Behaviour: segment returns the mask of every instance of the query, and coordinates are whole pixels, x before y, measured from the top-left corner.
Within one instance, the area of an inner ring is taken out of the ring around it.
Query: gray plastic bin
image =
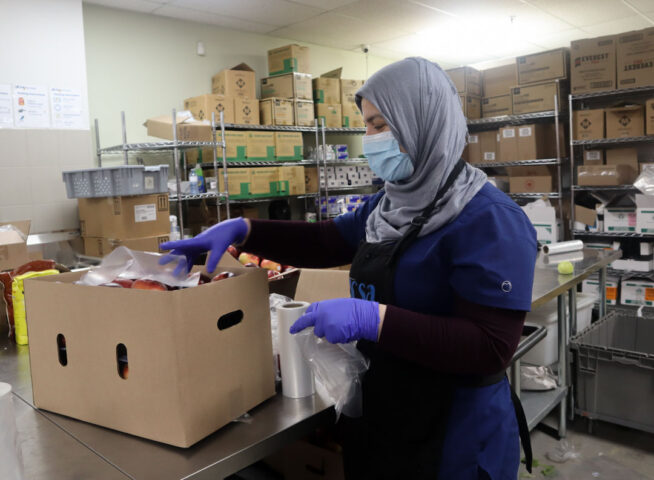
[[[636,317],[636,312],[627,312],[617,309],[570,340],[575,357],[575,371],[576,375],[575,394],[577,405],[577,413],[591,419],[598,419],[654,433],[654,317]]]
[[[147,167],[139,165],[97,168],[63,172],[63,180],[66,184],[67,198],[82,198],[136,195],[167,192],[168,165],[162,165]]]
[[[168,165],[158,165],[156,166],[146,166],[144,172],[144,193],[148,194],[153,193],[165,193],[169,190],[167,185],[168,177]]]

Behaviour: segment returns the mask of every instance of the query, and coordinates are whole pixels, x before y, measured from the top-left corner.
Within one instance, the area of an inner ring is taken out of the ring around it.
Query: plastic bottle
[[[189,188],[190,188],[189,192],[192,196],[199,193],[198,184],[198,177],[195,171],[195,169],[192,169],[189,174]]]
[[[206,187],[205,180],[202,168],[200,163],[198,163],[195,168],[194,170],[197,177],[197,179],[198,189],[199,193],[206,193]]]

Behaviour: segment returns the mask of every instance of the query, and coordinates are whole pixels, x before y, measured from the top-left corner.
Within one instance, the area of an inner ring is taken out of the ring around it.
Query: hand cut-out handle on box
[[[238,324],[242,321],[244,315],[242,310],[236,310],[223,315],[219,318],[217,324],[217,328],[222,331]]]
[[[58,334],[56,339],[57,341],[57,347],[59,363],[63,366],[67,366],[67,353],[66,340],[64,334]]]
[[[121,343],[117,345],[116,350],[117,368],[119,376],[124,379],[127,379],[129,375],[129,369],[127,351],[126,346]]]

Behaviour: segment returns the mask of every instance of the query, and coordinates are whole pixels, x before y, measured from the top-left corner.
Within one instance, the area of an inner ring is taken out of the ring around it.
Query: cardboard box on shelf
[[[644,112],[645,116],[646,130],[645,135],[654,135],[654,99],[650,99],[646,101],[645,106]]]
[[[211,125],[205,121],[195,121],[191,115],[178,113],[176,116],[176,121],[177,137],[178,141],[212,141],[212,134]],[[170,140],[174,140],[173,129],[172,115],[165,115],[146,120],[144,124],[147,129],[147,135],[158,138]]]
[[[618,35],[617,40],[617,89],[641,87],[654,85],[654,28],[648,28],[643,30],[629,32]]]
[[[538,243],[547,244],[555,243],[559,241],[559,222],[556,216],[556,209],[548,204],[544,204],[541,202],[533,202],[521,207],[536,230]]]
[[[524,177],[510,176],[510,193],[547,193],[552,191],[552,176],[528,176]]]
[[[583,165],[604,165],[604,150],[583,150]]]
[[[246,131],[225,131],[226,157],[228,161],[245,161],[247,158],[247,154],[248,136]],[[217,133],[217,141],[222,141],[222,134],[219,130]],[[218,150],[218,157],[221,161],[222,157],[220,150]],[[211,155],[207,158],[211,161]]]
[[[0,271],[9,270],[25,264],[31,260],[27,248],[27,238],[30,232],[31,220],[20,220],[0,223]]]
[[[313,193],[318,192],[318,174],[316,168],[310,167],[306,167],[304,171],[305,173],[305,193]]]
[[[274,132],[256,131],[249,131],[246,133],[247,139],[246,153],[248,161],[275,161],[275,139]]]
[[[579,110],[573,112],[573,134],[575,140],[582,140],[601,139],[605,138],[604,128],[605,124],[604,119],[604,109],[593,109],[591,110]]]
[[[292,44],[273,49],[268,51],[268,67],[269,75],[272,76],[293,72],[310,73],[309,48],[296,44]]]
[[[293,100],[294,106],[295,121],[296,125],[301,126],[314,126],[315,121],[315,117],[314,104],[312,100],[304,101],[306,100]]]
[[[312,78],[310,74],[306,73],[294,73],[296,72],[282,75],[264,78],[261,79],[261,98],[288,98],[308,100],[313,100],[312,85]]]
[[[623,184],[618,165],[585,165],[577,167],[577,184],[581,186],[614,186]]]
[[[529,124],[516,127],[517,133],[517,160],[530,160],[546,158],[552,158],[556,156],[556,143],[553,129],[549,125],[541,124]]]
[[[641,105],[631,105],[629,106],[610,108],[605,109],[606,120],[606,138],[634,137],[643,136],[645,132],[644,121],[644,107]]]
[[[361,112],[355,103],[351,102],[341,104],[342,112],[342,126],[350,128],[361,128],[365,126],[365,124]]]
[[[232,97],[242,97],[252,99],[256,99],[255,71],[244,62],[234,67],[222,71],[212,77],[212,93]]]
[[[279,184],[280,182],[279,192],[286,195],[301,195],[306,193],[305,176],[305,166],[290,166],[288,167],[278,167],[279,175]]]
[[[221,267],[236,273],[234,278],[173,292],[160,292],[75,285],[84,272],[75,272],[25,281],[25,296],[29,306],[30,362],[34,405],[39,408],[123,432],[179,447],[189,447],[275,394],[268,298],[268,282],[263,269],[229,268]],[[68,352],[75,351],[75,357],[69,356],[68,367],[61,367],[57,349],[50,348],[60,333],[64,335]],[[216,365],[229,365],[230,375],[215,375]],[[210,382],[192,380],[198,378],[214,378]],[[179,312],[192,312],[192,315],[179,316]],[[138,318],[138,328],[134,328],[134,320]]]
[[[517,71],[516,63],[514,60],[511,64],[488,69],[481,71],[483,86],[483,97],[493,97],[504,96],[510,93],[511,88],[518,84]]]
[[[636,148],[616,148],[614,149],[607,149],[605,154],[606,158],[606,164],[611,165],[622,166],[620,172],[623,184],[628,184],[634,182],[639,173],[638,156],[638,152]]]
[[[587,208],[580,205],[575,205],[575,221],[582,223],[590,227],[595,227],[597,222],[597,211],[591,208]]]
[[[337,78],[321,76],[321,77],[312,79],[313,91],[313,99],[315,104],[340,104],[341,100],[340,85],[340,79]]]
[[[235,199],[248,198],[251,196],[250,187],[251,189],[252,178],[251,174],[253,169],[247,168],[230,168],[228,174],[228,184],[230,197]],[[220,191],[225,191],[223,169],[219,167],[218,174],[218,182]]]
[[[614,276],[609,278],[608,276],[605,284],[606,294],[606,305],[617,305],[617,298],[619,278]],[[582,292],[594,295],[599,298],[599,292],[600,282],[596,275],[587,279],[582,282]]]
[[[267,98],[269,99],[260,100],[259,104],[261,124],[265,125],[290,126],[294,125],[294,107],[293,100],[276,98]]]
[[[654,282],[645,279],[631,278],[626,279],[622,279],[620,283],[620,303],[623,305],[635,305],[654,306]]]
[[[504,127],[499,130],[499,142],[498,161],[503,162],[513,162],[518,160],[518,128],[512,126],[510,127]]]
[[[342,108],[340,104],[334,104],[316,103],[315,105],[316,117],[319,121],[319,125],[324,118],[325,126],[328,127],[341,127],[342,123]]]
[[[462,108],[465,117],[471,120],[481,118],[481,97],[464,94],[459,94],[459,98]]]
[[[223,95],[213,94],[206,94],[195,97],[187,98],[184,102],[184,108],[192,113],[195,120],[211,120],[211,114],[215,111],[216,121],[219,120],[221,110],[224,115],[224,121],[227,123],[234,123],[234,101],[232,97],[227,97]]]
[[[170,232],[168,194],[152,194],[148,195],[113,197],[91,198],[82,198],[78,199],[80,226],[82,236],[104,237],[120,239],[166,235]]]
[[[515,87],[512,90],[512,104],[513,114],[523,114],[554,110],[555,105],[553,97],[558,96],[558,103],[560,110],[564,105],[563,100],[568,95],[564,87],[560,84],[556,82],[546,82],[532,85]]]
[[[471,67],[460,67],[455,69],[446,70],[446,72],[449,76],[458,92],[464,94],[475,96],[482,96],[481,86],[482,82],[481,77],[481,72]]]
[[[236,97],[234,100],[234,123],[239,124],[246,124],[259,125],[260,123],[259,100],[246,98]]]
[[[550,82],[558,79],[562,80],[568,78],[569,48],[559,48],[554,50],[518,57],[516,59],[517,67],[518,85],[522,86],[545,82]]]
[[[623,197],[615,197],[604,207],[604,218],[603,223],[605,232],[636,232],[636,206],[632,198],[625,196]]]
[[[654,197],[648,195],[636,194],[635,203],[636,201],[636,232],[647,234],[654,234]]]
[[[277,195],[279,192],[278,188],[279,176],[279,167],[265,167],[263,168],[255,168],[251,169],[251,177],[250,194],[257,196],[270,196]]]
[[[570,63],[571,73],[571,94],[589,93],[616,89],[616,35],[578,40],[572,42],[570,47],[571,53]]]
[[[351,103],[355,103],[355,99],[356,93],[363,85],[365,81],[363,80],[356,80],[340,79],[341,104]]]
[[[274,132],[275,152],[276,159],[279,161],[301,161],[303,158],[303,138],[301,132]]]
[[[464,151],[467,156],[467,161],[471,163],[479,163],[483,161],[483,157],[481,149],[480,137],[478,133],[468,135],[468,143],[466,148]]]
[[[493,130],[489,131],[479,132],[480,156],[480,162],[495,162],[499,160],[497,160],[498,138],[498,130]]]
[[[159,235],[150,237],[121,239],[116,239],[101,237],[83,237],[84,245],[85,255],[96,257],[104,257],[112,251],[120,246],[124,246],[132,250],[155,252],[160,252],[160,244],[169,241],[169,235]]]
[[[553,180],[553,186],[559,185],[556,181],[556,176],[557,174],[555,166],[539,165],[526,165],[524,166],[518,166],[506,167],[506,171],[510,177],[530,177],[534,176],[538,177],[543,176],[551,176]]]
[[[512,104],[512,97],[510,93],[492,97],[483,97],[481,103],[481,110],[482,118],[510,115],[513,113]]]

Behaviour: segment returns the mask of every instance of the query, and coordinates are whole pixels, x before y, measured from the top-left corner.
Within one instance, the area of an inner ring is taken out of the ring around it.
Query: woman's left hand
[[[339,298],[314,303],[310,305],[305,314],[296,321],[290,328],[290,333],[295,334],[309,327],[314,327],[314,332],[317,337],[325,337],[330,343],[347,343],[361,339],[377,342],[380,328],[380,303],[352,298]]]

